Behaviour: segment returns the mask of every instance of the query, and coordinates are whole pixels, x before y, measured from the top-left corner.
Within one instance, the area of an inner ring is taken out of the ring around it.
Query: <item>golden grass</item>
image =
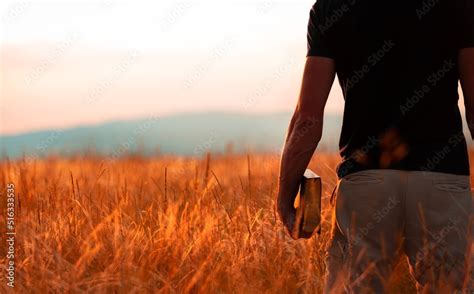
[[[337,154],[318,154],[310,167],[323,177],[323,198],[324,217],[323,234],[306,241],[293,241],[285,232],[274,211],[279,157],[272,155],[249,155],[208,156],[201,159],[166,157],[146,159],[133,157],[110,161],[99,157],[51,158],[31,162],[17,161],[1,163],[1,188],[11,182],[16,185],[17,198],[16,235],[16,291],[41,293],[52,292],[138,293],[151,292],[176,293],[190,292],[275,293],[321,293],[324,269],[323,254],[329,236],[330,208],[328,200],[336,182],[335,167],[339,160]],[[408,293],[413,291],[413,283],[408,274],[405,262],[401,263],[392,283],[393,293]],[[0,293],[8,291],[4,280],[6,248],[3,241],[0,247]],[[2,238],[5,234],[5,195],[3,187],[0,199],[2,215],[0,222]]]

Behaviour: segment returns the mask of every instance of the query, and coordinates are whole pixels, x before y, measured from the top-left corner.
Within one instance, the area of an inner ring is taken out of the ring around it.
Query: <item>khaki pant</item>
[[[452,293],[466,288],[470,248],[469,220],[471,213],[472,200],[469,176],[464,176],[442,173],[414,171],[382,170],[368,170],[350,174],[339,181],[337,189],[335,213],[332,236],[327,252],[326,261],[327,271],[325,293],[353,292],[358,293],[385,293],[384,288],[402,254],[407,256],[411,272],[417,283],[417,291],[427,293]]]

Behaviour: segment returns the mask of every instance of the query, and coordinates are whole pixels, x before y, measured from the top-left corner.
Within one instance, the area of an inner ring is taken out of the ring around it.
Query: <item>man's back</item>
[[[383,168],[432,171],[464,175],[469,175],[469,168],[466,144],[462,131],[462,121],[458,106],[458,83],[459,77],[457,59],[458,53],[464,42],[471,42],[464,37],[473,35],[465,31],[467,21],[472,21],[472,7],[467,7],[468,1],[439,0],[435,1],[406,0],[398,1],[364,0],[319,0],[312,9],[308,35],[308,55],[326,56],[335,60],[337,73],[345,98],[344,120],[340,141],[340,148],[343,161],[338,168],[339,178],[360,170]]]
[[[295,219],[293,203],[303,174],[322,136],[324,109],[336,72],[344,94],[345,107],[340,146],[343,161],[338,167],[339,179],[334,193],[335,205],[331,236],[327,249],[325,293],[338,293],[338,289],[358,293],[372,292],[384,293],[401,254],[408,257],[410,269],[420,293],[457,293],[466,287],[469,241],[469,220],[471,216],[472,199],[467,151],[458,104],[458,82],[460,78],[465,98],[466,116],[474,139],[474,0],[397,0],[319,0],[311,11],[308,29],[308,51],[298,103],[289,126],[281,161],[277,206],[280,217],[290,233]]]

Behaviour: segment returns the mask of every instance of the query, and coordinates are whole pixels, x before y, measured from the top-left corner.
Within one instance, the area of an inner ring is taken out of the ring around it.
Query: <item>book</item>
[[[307,168],[301,181],[299,192],[295,200],[295,205],[296,213],[294,226],[292,232],[293,239],[310,238],[316,229],[319,235],[321,231],[321,206],[322,184],[321,177],[309,169]]]

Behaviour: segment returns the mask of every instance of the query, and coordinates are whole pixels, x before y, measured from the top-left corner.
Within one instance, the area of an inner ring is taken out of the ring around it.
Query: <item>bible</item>
[[[296,240],[302,238],[310,238],[316,229],[319,235],[321,231],[321,202],[322,186],[321,177],[319,176],[309,169],[307,168],[301,181],[299,192],[295,200],[295,204],[294,204],[296,211],[295,221],[292,232],[292,238]]]

